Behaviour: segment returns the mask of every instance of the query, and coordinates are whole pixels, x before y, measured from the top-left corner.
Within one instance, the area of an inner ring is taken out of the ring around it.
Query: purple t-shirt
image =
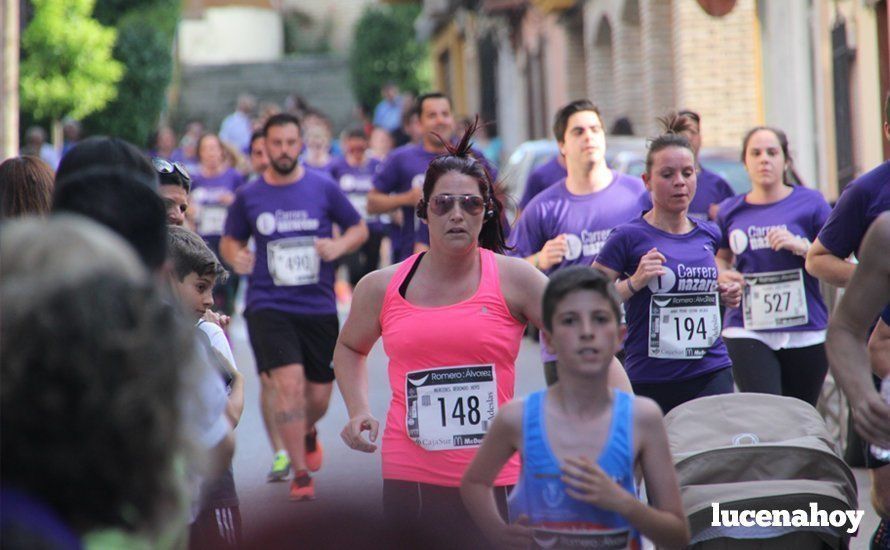
[[[262,178],[239,189],[234,202],[229,209],[224,234],[243,242],[254,236],[256,246],[256,261],[254,271],[250,276],[246,299],[246,311],[269,309],[299,314],[336,314],[336,308],[333,287],[336,262],[322,261],[314,250],[315,238],[331,238],[334,223],[344,229],[361,222],[361,217],[335,182],[317,171],[306,170],[302,178],[291,184],[280,186],[270,185]]]
[[[890,160],[885,162],[856,179],[845,188],[830,215],[818,235],[820,242],[834,255],[841,258],[846,258],[857,251],[867,230],[876,218],[883,212],[890,209]]]
[[[339,160],[341,160],[341,157],[336,157],[332,156],[328,162],[328,163],[322,166],[317,166],[308,164],[303,160],[299,161],[306,169],[315,171],[320,172],[328,176],[332,176],[332,169],[335,163]]]
[[[367,222],[369,231],[376,232],[383,232],[383,224],[379,215],[367,215],[367,194],[373,187],[373,178],[380,166],[380,161],[376,159],[371,159],[356,167],[351,166],[344,157],[339,157],[330,165],[330,173],[352,204]]]
[[[385,194],[406,192],[415,187],[422,187],[428,167],[431,161],[442,154],[437,152],[429,152],[419,144],[408,144],[393,150],[383,163],[373,180],[374,188]],[[401,261],[413,254],[415,241],[429,245],[429,237],[426,225],[419,223],[415,216],[415,205],[402,207],[404,221],[401,227],[395,227],[391,234],[394,263]],[[497,172],[485,159],[483,154],[476,149],[472,149],[473,154],[484,163],[493,181],[497,179]]]
[[[641,216],[615,229],[609,237],[596,259],[598,263],[618,272],[622,280],[636,272],[641,257],[654,247],[666,257],[666,274],[653,279],[625,303],[627,329],[625,370],[633,383],[654,383],[683,381],[731,366],[731,362],[720,334],[719,308],[715,313],[711,293],[717,293],[717,270],[715,255],[720,239],[720,230],[712,222],[689,219],[695,227],[688,233],[680,235],[670,234],[652,226]],[[665,334],[664,339],[672,337],[675,322],[678,334],[677,341],[706,338],[714,342],[706,349],[689,349],[689,355],[701,354],[700,358],[688,359],[650,358],[653,341],[660,342],[659,336],[654,329],[657,325]],[[707,307],[711,314],[707,316],[679,315],[675,306],[700,308]],[[695,294],[702,299],[684,306],[682,299],[660,295],[667,294]],[[654,330],[650,331],[650,311],[656,312],[651,321]]]
[[[527,257],[541,250],[546,242],[561,234],[566,234],[569,250],[562,262],[551,267],[545,272],[548,276],[558,269],[578,264],[590,265],[614,228],[638,217],[642,211],[651,208],[651,201],[641,179],[613,172],[613,180],[605,189],[585,195],[576,195],[569,192],[564,179],[546,189],[534,198],[524,210],[510,236],[508,244],[514,248],[508,254],[519,257]]]
[[[221,197],[229,193],[234,194],[244,183],[243,177],[234,168],[230,168],[215,177],[206,177],[198,171],[192,176],[191,193],[191,201],[199,206],[199,212],[197,222],[197,232],[209,242],[216,244],[223,231],[225,223],[227,206],[221,202]]]
[[[709,219],[709,209],[711,204],[718,204],[731,197],[736,196],[730,185],[721,177],[717,174],[706,169],[701,168],[697,175],[697,187],[696,192],[690,204],[688,211],[688,216],[706,220]]]
[[[756,205],[746,202],[745,195],[736,196],[721,202],[717,222],[722,234],[719,248],[732,250],[734,257],[734,264],[737,270],[743,274],[800,271],[806,302],[807,323],[762,330],[766,332],[820,330],[827,327],[828,312],[820,292],[818,280],[805,271],[805,258],[787,250],[775,251],[769,245],[767,235],[772,228],[783,228],[798,236],[813,241],[827,218],[831,209],[819,191],[798,186],[784,199],[770,204]],[[743,308],[727,308],[724,324],[731,327],[744,327]],[[792,297],[788,296],[784,304],[780,302],[770,308],[784,308],[787,314]],[[765,282],[775,281],[778,277],[765,277]],[[746,302],[756,298],[746,293]]]
[[[525,189],[519,205],[521,209],[525,209],[533,198],[546,189],[555,183],[567,177],[567,169],[558,162],[558,156],[555,156],[549,161],[534,169],[528,177]]]
[[[393,150],[383,163],[373,180],[373,186],[379,191],[386,194],[395,193],[404,193],[415,187],[422,187],[426,171],[430,162],[440,154],[427,151],[421,145],[413,144],[408,144]],[[415,206],[402,206],[403,220],[401,227],[394,227],[391,234],[393,255],[393,262],[399,262],[413,254],[416,228],[415,211]]]

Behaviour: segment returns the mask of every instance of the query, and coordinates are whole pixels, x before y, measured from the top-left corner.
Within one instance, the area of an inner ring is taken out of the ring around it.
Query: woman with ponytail
[[[351,311],[340,334],[334,356],[335,373],[351,419],[340,434],[350,448],[369,453],[376,451],[379,425],[369,406],[366,358],[375,343],[381,336],[389,361],[388,372],[392,395],[383,436],[384,516],[391,521],[419,520],[437,542],[455,547],[477,547],[485,540],[463,507],[459,490],[461,479],[499,407],[513,398],[516,360],[527,321],[541,327],[541,301],[548,278],[527,262],[501,254],[505,248],[501,212],[502,206],[484,164],[470,152],[470,140],[477,125],[470,126],[455,146],[446,143],[447,151],[429,164],[416,214],[429,227],[430,249],[363,278],[355,288]],[[495,493],[500,511],[505,515],[507,488],[517,483],[520,467],[515,455],[495,480]]]
[[[607,240],[593,265],[618,282],[616,286],[625,303],[627,331],[625,367],[636,394],[653,398],[666,413],[676,406],[697,397],[733,392],[733,383],[730,358],[721,338],[720,304],[737,308],[742,288],[736,283],[718,284],[718,271],[714,256],[720,240],[720,230],[711,222],[690,218],[687,211],[696,191],[696,168],[694,152],[684,133],[688,128],[688,119],[672,114],[661,120],[666,132],[650,142],[643,179],[652,199],[653,207],[631,222],[617,227]]]
[[[740,390],[796,397],[815,406],[829,366],[824,346],[828,314],[816,279],[804,270],[807,251],[830,213],[830,207],[819,192],[796,184],[800,180],[792,170],[787,138],[781,130],[767,127],[755,127],[744,137],[742,158],[752,182],[752,190],[745,195],[731,198],[721,203],[717,222],[723,232],[717,257],[722,280],[736,282],[744,286],[741,308],[726,310],[723,336],[733,362],[734,376]]]

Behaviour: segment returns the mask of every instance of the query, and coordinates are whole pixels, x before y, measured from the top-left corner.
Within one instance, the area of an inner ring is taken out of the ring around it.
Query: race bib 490
[[[409,437],[426,450],[435,451],[479,447],[497,411],[497,389],[494,365],[474,365],[436,368],[409,372],[406,376],[405,388],[406,402],[406,427]]]
[[[320,259],[316,250],[314,237],[295,237],[269,242],[267,246],[267,260],[269,272],[276,286],[298,286],[318,283],[319,277]]]

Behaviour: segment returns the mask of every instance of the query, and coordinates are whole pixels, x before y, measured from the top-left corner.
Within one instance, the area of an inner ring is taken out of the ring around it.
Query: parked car
[[[504,194],[503,200],[509,222],[512,226],[518,211],[519,202],[523,195],[528,177],[534,169],[543,164],[558,153],[557,142],[550,140],[536,140],[525,142],[519,145],[510,156],[500,172],[499,178]]]
[[[747,193],[753,188],[744,165],[740,160],[740,151],[734,148],[720,147],[702,148],[699,155],[699,161],[703,167],[721,176],[732,188],[737,195]]]
[[[528,177],[534,169],[548,161],[559,152],[556,141],[552,140],[535,140],[522,143],[510,156],[500,174],[500,180],[508,198],[506,206],[510,223],[514,220],[519,201],[523,195]],[[626,172],[625,163],[622,159],[627,155],[627,159],[643,158],[645,154],[645,139],[631,136],[606,136],[607,145],[606,158],[607,164],[621,172]]]
[[[517,211],[518,203],[524,193],[526,182],[530,173],[558,153],[557,143],[552,140],[535,140],[522,143],[510,156],[500,176],[506,198],[505,204],[509,221],[513,223]],[[752,188],[744,165],[739,159],[739,150],[727,147],[707,147],[700,150],[699,160],[703,167],[718,174],[726,180],[737,194],[746,193]],[[606,162],[611,168],[619,172],[637,176],[641,176],[645,170],[645,159],[647,148],[646,139],[632,136],[607,136]]]
[[[738,150],[727,147],[709,147],[700,149],[699,156],[699,162],[705,168],[719,175],[728,182],[736,194],[748,193],[751,189],[751,184],[744,165],[740,160],[740,154]],[[615,155],[614,160],[610,165],[613,169],[623,173],[639,176],[645,171],[645,160],[646,150],[625,150]]]

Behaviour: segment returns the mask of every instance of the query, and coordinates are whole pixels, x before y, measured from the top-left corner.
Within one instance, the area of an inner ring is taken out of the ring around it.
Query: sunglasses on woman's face
[[[461,195],[442,194],[431,197],[429,204],[432,212],[437,215],[442,216],[447,214],[452,211],[455,202],[458,202],[462,210],[468,214],[473,215],[478,215],[483,211],[485,204],[483,197],[476,195]]]

